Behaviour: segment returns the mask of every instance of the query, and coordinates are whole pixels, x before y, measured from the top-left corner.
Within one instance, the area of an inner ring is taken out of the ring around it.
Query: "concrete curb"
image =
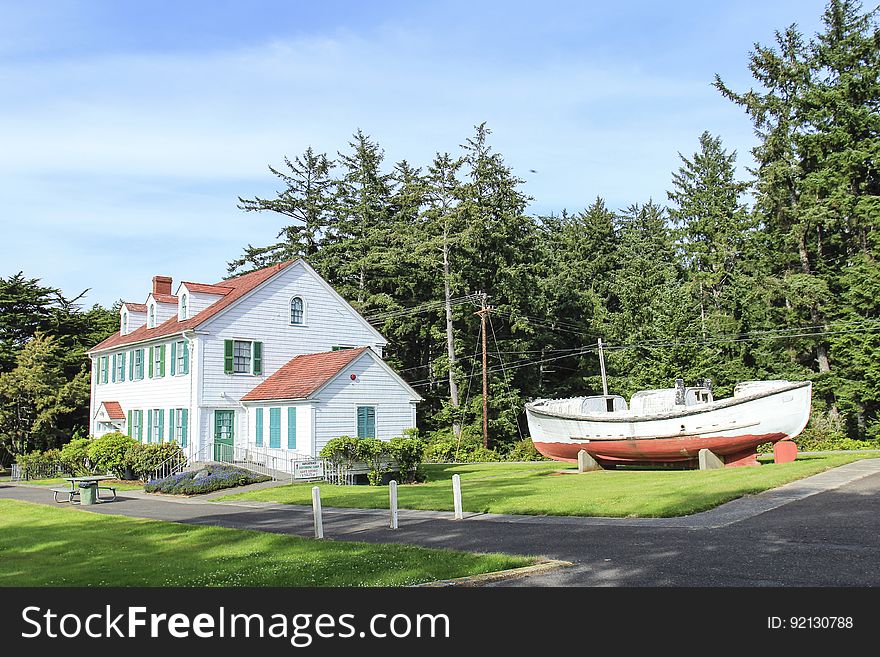
[[[431,588],[454,587],[477,587],[500,581],[515,580],[534,575],[543,574],[562,568],[575,566],[572,562],[567,561],[541,558],[537,563],[523,567],[446,580],[439,580],[413,585],[413,588],[424,587]]]

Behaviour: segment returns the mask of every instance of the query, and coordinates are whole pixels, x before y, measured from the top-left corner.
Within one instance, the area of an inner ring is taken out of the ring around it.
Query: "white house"
[[[329,439],[343,435],[389,439],[416,425],[416,405],[422,398],[381,359],[387,341],[303,260],[294,260],[212,284],[180,282],[172,295],[172,278],[156,276],[145,303],[124,303],[120,310],[120,330],[87,352],[92,361],[90,433],[95,436],[118,430],[146,442],[175,441],[193,455],[213,444],[256,448],[277,456],[316,456]]]

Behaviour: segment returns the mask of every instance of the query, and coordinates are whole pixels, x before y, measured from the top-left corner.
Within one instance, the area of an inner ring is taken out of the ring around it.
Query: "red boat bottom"
[[[699,449],[708,449],[723,459],[727,467],[757,466],[757,446],[762,443],[779,441],[788,437],[781,433],[742,435],[733,437],[724,436],[679,437],[648,439],[600,440],[577,442],[534,442],[536,448],[544,455],[555,460],[570,462],[576,462],[578,452],[583,449],[602,465],[625,464],[678,464],[697,468]]]

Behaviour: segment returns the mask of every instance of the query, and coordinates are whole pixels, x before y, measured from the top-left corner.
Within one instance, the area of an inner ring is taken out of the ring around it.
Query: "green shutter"
[[[120,381],[125,381],[126,354],[126,352],[122,352],[118,355],[121,359],[121,364]]]
[[[366,406],[361,406],[357,408],[357,428],[358,438],[375,438],[375,411],[374,407]]]
[[[136,411],[138,419],[138,435],[137,437],[140,442],[143,438],[143,410]]]
[[[128,413],[127,430],[127,434],[130,438],[132,435],[132,410],[129,410]]]
[[[262,342],[256,341],[253,344],[253,374],[258,375],[262,374]]]
[[[149,354],[148,375],[149,379],[154,377],[154,346],[150,346],[148,354]]]
[[[159,348],[160,352],[159,360],[160,358],[159,367],[159,372],[158,377],[164,377],[166,369],[165,364],[165,357],[166,345],[162,344]]]
[[[112,358],[112,363],[111,380],[114,384],[116,381],[117,358],[117,355],[113,353]]]
[[[169,409],[168,414],[168,436],[169,442],[175,442],[175,420],[176,416],[175,409]]]
[[[183,347],[183,359],[182,370],[181,374],[189,374],[189,352],[188,341],[184,340],[182,343]]]
[[[182,418],[181,421],[182,427],[181,425],[180,442],[181,446],[185,448],[187,445],[188,421],[188,409],[181,409]]]
[[[147,414],[147,442],[150,443],[152,442],[152,431],[153,423],[152,419],[153,417],[153,413],[152,409],[148,409]]]
[[[234,351],[233,340],[224,340],[224,374],[234,374]]]
[[[176,349],[177,343],[172,341],[171,346],[170,373],[174,377],[176,370],[176,357],[177,359]]]
[[[129,368],[128,379],[132,382],[134,379],[134,373],[133,369],[134,365],[134,350],[129,353]]]
[[[287,419],[288,425],[288,441],[287,445],[288,449],[296,449],[296,407],[288,407]]]
[[[161,443],[164,442],[164,419],[165,413],[164,409],[158,409],[158,431],[157,442]]]
[[[280,448],[280,408],[270,408],[269,411],[270,420],[269,439],[269,448]]]
[[[256,408],[255,411],[255,440],[256,446],[263,447],[263,408]]]

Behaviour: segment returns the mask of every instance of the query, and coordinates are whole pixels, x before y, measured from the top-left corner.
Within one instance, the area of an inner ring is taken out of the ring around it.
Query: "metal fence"
[[[58,464],[30,465],[23,469],[17,462],[11,465],[11,481],[24,481],[54,478],[66,474],[62,467]]]

